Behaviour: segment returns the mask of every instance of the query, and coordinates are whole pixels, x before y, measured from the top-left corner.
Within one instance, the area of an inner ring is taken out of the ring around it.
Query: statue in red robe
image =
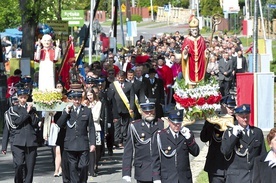
[[[207,57],[206,46],[204,38],[199,34],[199,21],[196,17],[192,17],[189,23],[190,28],[190,32],[189,36],[185,38],[183,43],[182,46],[182,68],[183,76],[185,79],[186,83],[195,83],[199,82],[204,79],[207,64],[208,60]]]
[[[51,35],[46,34],[43,36],[41,42],[39,39],[35,56],[35,61],[39,62],[39,78],[38,85],[40,90],[51,90],[55,89],[55,64],[58,60],[60,56],[60,51],[59,44],[60,44],[59,40],[56,41],[56,45],[54,48],[53,44],[52,46],[53,42]],[[41,45],[42,43],[43,47],[42,49]]]

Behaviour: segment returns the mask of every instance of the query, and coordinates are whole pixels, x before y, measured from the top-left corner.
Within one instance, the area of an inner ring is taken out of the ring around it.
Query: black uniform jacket
[[[37,146],[37,138],[35,130],[36,126],[37,127],[39,120],[38,116],[37,116],[35,108],[32,108],[28,113],[26,108],[18,105],[19,106],[13,106],[13,108],[14,112],[18,114],[18,116],[14,115],[11,118],[13,124],[18,127],[14,130],[14,132],[13,145],[18,146],[23,146],[28,147]]]
[[[224,155],[228,158],[228,166],[226,178],[226,183],[240,182],[241,183],[250,183],[252,178],[252,172],[253,168],[254,160],[257,156],[264,155],[266,152],[263,134],[262,130],[256,127],[250,126],[249,128],[250,134],[248,140],[242,132],[237,136],[233,135],[233,129],[231,128],[227,129],[224,133],[221,146],[221,150]]]
[[[216,175],[224,176],[227,168],[227,162],[222,153],[220,149],[221,148],[221,144],[223,132],[216,129],[214,124],[212,124],[207,121],[205,121],[205,123],[200,134],[200,138],[202,142],[209,142],[209,146],[205,164],[204,169],[207,172],[211,174]]]
[[[128,136],[124,150],[123,158],[122,171],[123,176],[131,176],[132,162],[135,168],[135,179],[141,181],[152,181],[152,161],[151,157],[152,153],[151,149],[151,140],[155,132],[164,128],[164,123],[161,119],[155,120],[157,121],[152,122],[152,127],[149,128],[144,120],[140,119],[132,122],[129,126]]]
[[[192,183],[192,175],[190,167],[189,153],[194,156],[198,156],[200,150],[198,145],[195,140],[193,133],[191,131],[191,137],[187,140],[180,132],[177,141],[176,141],[169,128],[167,128],[160,131],[158,131],[154,137],[153,142],[152,148],[153,154],[152,156],[153,160],[153,180],[161,180],[162,183]],[[158,141],[158,134],[160,137],[160,141]],[[175,155],[172,151],[176,150]]]
[[[115,100],[112,111],[113,111],[113,114],[114,118],[118,117],[120,113],[128,114],[129,112],[129,111],[125,105],[119,94],[116,89],[113,82],[112,84],[111,82],[109,89],[110,91],[108,92],[110,96],[108,97]],[[135,96],[133,85],[133,84],[128,82],[124,82],[124,85],[122,89],[128,99],[130,105],[130,109],[134,110],[135,104],[134,102]]]
[[[84,151],[89,150],[89,141],[91,146],[96,144],[95,129],[91,109],[85,106],[80,106],[80,110],[78,115],[72,108],[69,114],[67,112],[63,111],[61,116],[57,122],[58,126],[63,127],[61,126],[67,125],[66,128],[66,135],[64,141],[64,149],[68,151]]]
[[[265,161],[267,154],[267,153],[264,155],[260,156],[256,158],[255,157],[253,172],[253,178],[252,182],[255,183],[272,183],[276,182],[276,166],[275,166],[272,168],[270,167],[268,162],[265,162]]]

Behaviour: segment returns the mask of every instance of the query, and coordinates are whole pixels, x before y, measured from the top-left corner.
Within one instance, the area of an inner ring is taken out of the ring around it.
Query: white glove
[[[181,132],[183,136],[187,139],[189,139],[191,136],[190,131],[187,127],[183,126],[181,129]]]
[[[111,128],[111,123],[107,123],[107,127],[110,128]]]
[[[154,183],[161,183],[161,180],[156,180],[154,181],[152,182]]]
[[[242,132],[243,129],[241,129],[243,128],[238,125],[234,125],[233,130],[233,135],[238,136],[238,134]]]
[[[131,177],[129,176],[123,176],[123,178],[121,178],[127,182],[131,182]]]
[[[65,109],[66,113],[69,114],[72,107],[71,105],[67,105]]]

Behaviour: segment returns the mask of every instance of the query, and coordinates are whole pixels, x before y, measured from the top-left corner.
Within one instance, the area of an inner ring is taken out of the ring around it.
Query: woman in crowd
[[[87,105],[92,111],[94,123],[96,134],[96,152],[91,152],[90,155],[90,162],[89,169],[90,175],[94,177],[97,176],[98,163],[101,157],[101,134],[102,130],[100,122],[101,122],[101,117],[100,119],[101,113],[102,104],[93,88],[86,90],[87,104]]]
[[[60,130],[59,130],[56,142],[48,142],[48,145],[52,147],[55,166],[55,168],[54,177],[58,177],[61,176],[62,172],[61,163],[61,156],[63,151],[65,134],[65,128],[60,128]],[[44,140],[48,141],[51,137],[50,136],[55,134],[52,134],[57,132],[50,133],[52,132],[51,127],[52,122],[56,122],[59,118],[61,116],[61,112],[45,112],[44,115],[45,120],[44,118],[43,134]],[[67,98],[65,94],[66,92],[64,88],[63,83],[60,81],[58,81],[56,85],[56,89],[61,90],[61,91],[63,95],[63,101],[67,101]]]
[[[219,67],[217,60],[218,59],[214,56],[211,56],[209,62],[207,66],[206,72],[206,76],[205,77],[209,78],[214,77],[212,78],[218,79]]]
[[[275,182],[276,178],[276,128],[272,128],[267,136],[267,141],[270,148],[270,151],[266,154],[262,156],[260,156],[255,159],[253,171],[253,177],[252,182],[255,183],[270,183]]]
[[[58,177],[61,176],[62,172],[62,168],[61,165],[62,159],[61,159],[64,147],[65,130],[65,128],[60,128],[60,131],[59,131],[56,143],[56,146],[53,147],[53,151],[55,159],[55,168],[54,177]],[[66,94],[65,96],[66,91],[64,88],[63,83],[60,81],[58,81],[56,85],[56,89],[62,90],[61,91],[63,95],[63,101],[66,101],[67,99]],[[62,112],[56,112],[54,118],[55,123],[59,118],[60,117]]]

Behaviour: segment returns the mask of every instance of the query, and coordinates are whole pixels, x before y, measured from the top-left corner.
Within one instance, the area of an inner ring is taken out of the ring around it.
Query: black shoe
[[[108,153],[109,156],[113,156],[113,150],[109,150]]]

